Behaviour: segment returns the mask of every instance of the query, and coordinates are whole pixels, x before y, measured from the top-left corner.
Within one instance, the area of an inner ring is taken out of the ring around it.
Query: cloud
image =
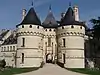
[[[37,7],[38,7],[47,3],[51,2],[53,0],[34,0],[34,6]]]

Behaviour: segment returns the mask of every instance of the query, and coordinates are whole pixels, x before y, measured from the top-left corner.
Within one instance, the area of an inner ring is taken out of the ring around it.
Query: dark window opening
[[[51,30],[52,29],[48,30],[51,31]]]
[[[79,28],[82,29],[82,26]]]
[[[63,45],[65,48],[65,38],[63,38]]]
[[[10,46],[10,51],[12,51],[12,46]]]
[[[61,28],[64,29],[64,27]]]
[[[39,29],[39,25],[37,28]]]
[[[44,43],[47,45],[47,42]]]
[[[47,30],[48,29],[44,30],[47,31]]]
[[[22,38],[22,47],[25,47],[25,38]]]
[[[22,53],[22,63],[24,63],[24,53]]]
[[[24,28],[24,25],[22,25],[22,28]]]
[[[63,61],[65,65],[65,54],[63,54]]]
[[[32,25],[30,25],[30,28],[32,28]]]
[[[74,28],[73,24],[71,27],[72,28]]]

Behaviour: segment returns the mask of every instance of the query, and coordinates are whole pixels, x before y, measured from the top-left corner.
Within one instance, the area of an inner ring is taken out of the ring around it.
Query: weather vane
[[[71,0],[69,3],[69,6],[71,6]]]
[[[32,0],[32,4],[31,4],[33,7],[33,0]]]
[[[51,10],[51,5],[50,3],[49,10]]]

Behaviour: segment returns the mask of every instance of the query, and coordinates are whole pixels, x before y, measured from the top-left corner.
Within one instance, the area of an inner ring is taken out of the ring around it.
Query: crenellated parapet
[[[44,38],[56,38],[56,35],[44,35]]]
[[[58,28],[57,33],[57,37],[60,37],[58,38],[62,37],[73,36],[77,36],[84,37],[85,35],[85,30],[83,26],[74,25],[70,25],[68,26],[62,26]]]
[[[24,32],[18,32],[18,34],[17,32],[18,36],[36,36],[43,37],[44,36],[43,33],[38,32],[26,31]]]
[[[65,33],[61,33],[57,35],[59,38],[62,37],[73,36],[77,36],[84,37],[85,35],[85,34],[78,32],[67,32]]]

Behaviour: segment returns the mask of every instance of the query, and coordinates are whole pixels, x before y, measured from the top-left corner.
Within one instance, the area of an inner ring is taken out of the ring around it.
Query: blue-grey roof
[[[0,41],[3,41],[3,37],[10,31],[8,30],[6,32],[5,30],[2,34],[1,32],[0,38]]]
[[[48,14],[46,18],[42,24],[43,27],[46,28],[54,28],[58,27],[58,23],[57,23],[53,14],[51,10],[52,9],[50,9]]]
[[[19,25],[28,24],[41,25],[41,22],[36,13],[33,7],[32,7],[27,14],[24,19]]]
[[[14,36],[14,34],[11,34],[4,42],[2,45],[8,45],[13,44],[17,44],[17,36]]]
[[[83,22],[75,21],[75,18],[73,10],[71,7],[69,7],[65,15],[61,20],[60,24],[62,24],[59,26],[70,25],[83,25],[84,27],[84,23]]]

